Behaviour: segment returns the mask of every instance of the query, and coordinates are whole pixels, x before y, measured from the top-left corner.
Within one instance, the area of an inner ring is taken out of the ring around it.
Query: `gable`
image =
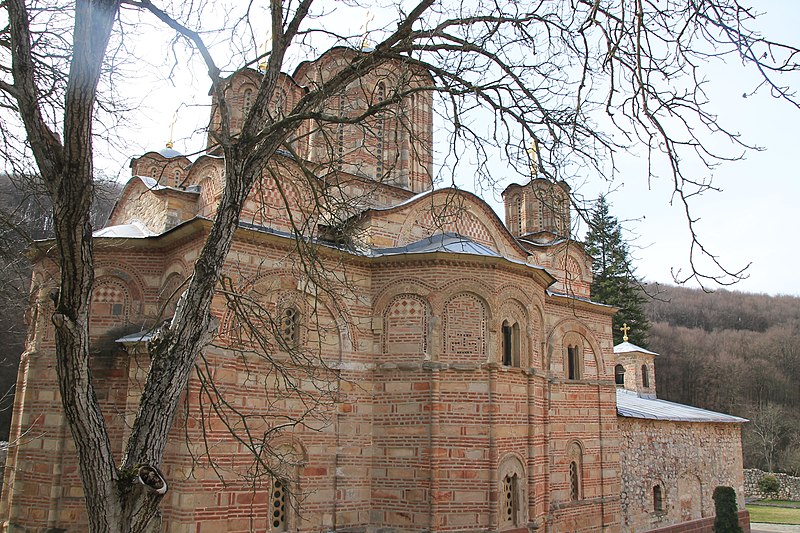
[[[439,234],[458,234],[490,249],[504,257],[526,262],[528,254],[513,238],[491,208],[482,200],[473,194],[457,189],[441,189],[433,192],[421,194],[402,204],[386,209],[368,211],[362,224],[369,246],[380,248],[393,248],[402,247]]]

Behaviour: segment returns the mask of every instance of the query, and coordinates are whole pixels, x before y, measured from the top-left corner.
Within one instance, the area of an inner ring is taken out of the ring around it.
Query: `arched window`
[[[580,350],[578,346],[569,345],[567,351],[568,379],[573,380],[581,379],[580,358]]]
[[[515,472],[514,474],[505,476],[503,480],[502,511],[502,518],[505,524],[514,526],[518,525],[519,506],[518,487],[518,477]]]
[[[288,350],[295,349],[299,345],[300,335],[300,329],[299,325],[300,319],[300,313],[296,307],[290,306],[283,309],[281,313],[280,328],[279,334],[281,341],[281,348]]]
[[[664,511],[663,504],[663,499],[661,486],[657,485],[653,487],[653,510],[658,513]]]
[[[379,180],[383,178],[384,168],[384,160],[383,156],[384,150],[385,122],[385,111],[380,111],[376,114],[375,137],[375,155],[376,161],[375,178]],[[380,104],[386,100],[386,88],[384,82],[379,82],[376,88],[376,103]]]
[[[243,116],[242,121],[246,118],[250,111],[252,107],[253,101],[253,90],[249,88],[244,91],[242,99],[243,103]]]
[[[582,482],[582,456],[583,452],[582,448],[577,442],[573,442],[569,448],[569,496],[571,501],[577,501],[583,499]]]
[[[517,231],[518,235],[522,235],[524,231],[523,216],[523,204],[521,196],[516,196],[516,209],[517,227]]]
[[[157,179],[159,174],[158,169],[156,166],[152,166],[150,169],[149,173],[151,178]]]
[[[498,504],[500,529],[508,529],[518,527],[527,522],[526,517],[526,474],[521,461],[515,455],[508,455],[498,464],[498,478],[500,494]]]
[[[277,478],[273,478],[270,502],[270,531],[277,532],[283,532],[287,530],[287,523],[288,493],[285,481]]]
[[[642,384],[643,388],[648,388],[650,387],[649,380],[649,373],[647,365],[642,365],[641,369],[642,371]]]
[[[345,126],[344,122],[338,122],[337,127],[336,144],[337,152],[335,156],[337,163],[337,169],[342,171],[344,156],[344,148]],[[339,118],[345,118],[345,107],[346,103],[345,94],[341,93],[339,96]]]
[[[175,186],[179,186],[181,181],[181,170],[179,169],[175,169],[173,174],[174,178],[174,184]]]
[[[570,498],[572,501],[576,501],[580,499],[580,474],[578,464],[576,461],[571,461],[569,469],[570,483]]]
[[[506,366],[520,367],[520,331],[519,324],[515,322],[512,327],[507,320],[502,323],[502,364]]]
[[[502,360],[502,364],[506,366],[511,366],[512,362],[512,331],[511,327],[507,321],[504,321],[502,325],[502,341],[503,345]]]
[[[623,365],[617,364],[615,367],[615,385],[624,385],[624,381],[625,369]]]

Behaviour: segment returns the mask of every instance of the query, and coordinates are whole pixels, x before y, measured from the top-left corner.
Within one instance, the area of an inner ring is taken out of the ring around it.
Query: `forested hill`
[[[663,291],[657,298],[648,300],[646,312],[652,325],[648,340],[648,348],[660,354],[656,359],[657,392],[660,398],[739,415],[752,420],[744,427],[746,465],[796,473],[800,471],[800,336],[800,298],[787,296],[771,296],[719,290],[713,293],[679,287],[662,287]]]

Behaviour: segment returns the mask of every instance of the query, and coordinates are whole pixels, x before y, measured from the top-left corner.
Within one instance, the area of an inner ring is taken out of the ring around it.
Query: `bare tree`
[[[448,151],[441,168],[450,178],[467,164],[465,153],[476,154],[478,180],[494,182],[485,160],[493,149],[527,169],[530,163],[525,148],[537,140],[537,166],[549,180],[571,179],[568,169],[583,167],[609,178],[614,175],[614,155],[636,142],[645,145],[652,158],[665,157],[692,229],[688,198],[714,186],[684,173],[681,154],[692,153],[711,165],[721,157],[706,148],[704,133],[717,132],[744,146],[707,111],[702,81],[702,65],[712,57],[728,55],[756,67],[766,87],[795,106],[792,90],[781,86],[776,74],[797,70],[795,47],[772,42],[750,29],[756,16],[734,0],[656,4],[645,0],[549,2],[485,2],[441,4],[429,0],[386,7],[396,15],[392,23],[372,32],[376,45],[356,51],[351,62],[313,86],[289,109],[272,114],[279,79],[295,46],[307,55],[315,50],[315,39],[325,37],[326,43],[356,47],[362,36],[341,34],[325,23],[326,6],[318,8],[311,0],[271,1],[265,10],[272,28],[267,52],[256,57],[257,40],[249,24],[254,4],[232,7],[219,30],[212,4],[178,2],[160,6],[148,0],[78,0],[74,6],[9,0],[3,4],[9,22],[4,34],[3,78],[0,82],[5,113],[13,114],[24,128],[25,143],[6,142],[7,154],[39,173],[51,198],[60,279],[53,321],[56,327],[57,365],[62,402],[77,449],[91,531],[143,531],[155,528],[163,481],[154,474],[150,489],[134,482],[133,472],[157,473],[184,389],[201,350],[212,340],[218,325],[209,311],[245,200],[280,149],[288,150],[305,123],[328,133],[338,124],[364,123],[413,93],[437,93],[437,111],[449,126]],[[114,60],[125,55],[124,41],[134,37],[127,10],[147,11],[175,32],[174,51],[200,54],[208,72],[218,117],[210,132],[212,148],[225,156],[225,186],[213,224],[170,322],[150,344],[151,363],[123,458],[114,455],[92,384],[88,322],[94,275],[91,214],[95,113],[109,40],[117,20],[122,31],[113,51]],[[263,61],[263,75],[243,124],[234,127],[226,86],[228,78],[205,39],[214,23],[217,36],[231,35],[244,52],[235,68]],[[335,112],[335,103],[345,88],[393,61],[421,74],[415,83],[388,91],[351,116]],[[718,271],[691,273],[698,280],[730,281],[742,273],[726,270],[692,233],[692,262],[699,253],[710,257]],[[42,17],[72,29],[63,34],[44,31]],[[490,128],[479,127],[476,118],[489,118]],[[622,132],[624,145],[611,135]]]

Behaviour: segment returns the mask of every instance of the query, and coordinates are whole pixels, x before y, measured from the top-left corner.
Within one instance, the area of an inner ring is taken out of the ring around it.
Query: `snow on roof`
[[[120,343],[128,343],[149,342],[153,337],[153,331],[148,331],[144,332],[138,332],[127,335],[115,340],[115,342]]]
[[[96,231],[93,233],[93,237],[116,238],[142,238],[151,237],[158,234],[147,228],[144,224],[137,220],[135,220],[130,223],[121,225],[110,226]]]
[[[167,190],[171,190],[181,192],[195,193],[199,193],[199,188],[195,189],[189,188],[178,188],[159,184],[157,180],[151,177],[145,176],[134,176],[139,179],[140,179],[147,188],[154,191]]]
[[[614,346],[613,351],[616,354],[635,352],[639,352],[656,356],[659,354],[640,347],[627,341]]]
[[[617,414],[623,417],[630,418],[688,422],[742,423],[747,422],[747,419],[664,400],[640,397],[637,393],[619,388],[616,392],[616,402]]]
[[[385,248],[372,249],[372,256],[381,256],[416,253],[445,252],[478,255],[496,257],[502,257],[497,252],[460,234],[447,232],[449,233],[440,233],[420,240],[401,247]]]
[[[166,158],[182,157],[183,155],[178,151],[168,146],[157,151],[160,155]]]

